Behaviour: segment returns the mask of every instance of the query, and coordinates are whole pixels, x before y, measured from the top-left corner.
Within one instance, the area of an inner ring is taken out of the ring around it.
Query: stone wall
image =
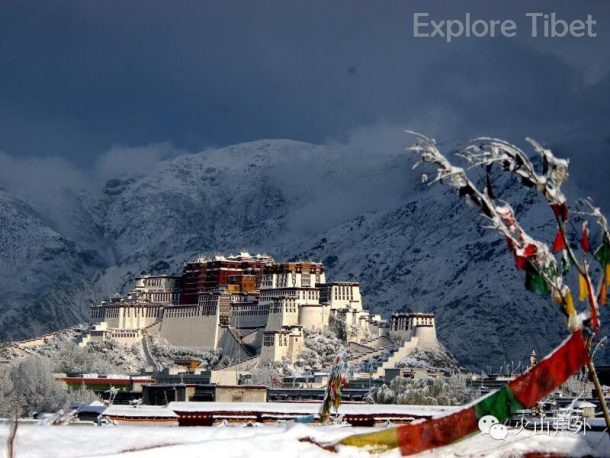
[[[267,402],[267,388],[262,386],[223,386],[217,385],[215,391],[215,402]]]
[[[205,349],[216,349],[219,341],[219,315],[217,306],[212,310],[194,305],[192,306],[185,306],[167,307],[164,312],[163,320],[160,326],[159,332],[159,336],[169,344],[176,346],[197,347]]]

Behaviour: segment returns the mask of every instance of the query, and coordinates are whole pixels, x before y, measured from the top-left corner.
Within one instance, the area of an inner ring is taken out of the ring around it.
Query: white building
[[[302,262],[275,263],[271,264],[264,269],[260,287],[261,291],[267,289],[292,287],[307,288],[315,288],[317,284],[326,283],[324,266],[320,263],[300,261]]]
[[[391,316],[389,330],[390,337],[394,337],[403,341],[407,341],[417,336],[420,346],[429,347],[434,347],[438,346],[438,342],[436,334],[435,317],[434,313],[396,313]]]
[[[333,327],[340,331],[347,342],[364,343],[389,335],[405,341],[416,335],[423,344],[436,341],[434,316],[430,314],[395,314],[389,325],[378,315],[372,315],[364,308],[359,284],[355,282],[338,282],[326,283],[325,267],[320,263],[306,261],[279,263],[266,256],[253,257],[244,252],[238,256],[200,259],[186,264],[182,276],[156,275],[143,275],[136,278],[134,289],[124,297],[118,297],[91,308],[92,328],[84,343],[110,339],[130,345],[150,335],[162,344],[207,349],[222,349],[239,359],[258,356],[262,362],[277,361],[286,358],[293,360],[301,353],[304,343],[304,331],[319,332]]]
[[[320,302],[325,303],[330,305],[332,310],[339,309],[344,309],[348,308],[359,311],[363,310],[359,283],[353,282],[331,282],[333,283],[319,284],[318,286],[320,290]]]
[[[279,330],[263,332],[263,343],[260,356],[262,362],[280,361],[285,358],[292,360],[296,360],[303,350],[304,346],[304,338],[301,326],[288,326]]]
[[[134,289],[127,295],[127,299],[142,302],[151,302],[161,304],[178,304],[180,301],[180,292],[179,283],[180,277],[176,276],[162,275],[146,275],[137,277],[136,276]]]

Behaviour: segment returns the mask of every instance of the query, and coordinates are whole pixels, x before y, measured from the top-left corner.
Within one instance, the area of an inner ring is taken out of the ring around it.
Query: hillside
[[[347,151],[342,146],[320,146],[285,140],[263,140],[179,157],[142,168],[132,175],[108,181],[102,188],[88,193],[67,190],[60,214],[51,215],[34,199],[23,199],[0,189],[0,273],[0,334],[3,339],[24,338],[86,320],[89,304],[129,287],[134,277],[142,272],[176,272],[184,260],[198,253],[234,252],[242,250],[266,252],[279,259],[304,258],[323,261],[328,266],[328,279],[361,281],[365,307],[386,316],[393,311],[435,311],[439,338],[464,367],[481,367],[524,358],[534,349],[543,355],[565,335],[562,319],[551,303],[524,291],[522,274],[516,271],[502,239],[480,227],[481,221],[446,188],[421,184],[420,174],[410,170],[414,159],[404,152]],[[526,227],[551,239],[553,230],[549,210],[534,194],[524,194],[509,181],[497,183],[497,191],[513,203]],[[574,187],[569,194],[580,195]]]

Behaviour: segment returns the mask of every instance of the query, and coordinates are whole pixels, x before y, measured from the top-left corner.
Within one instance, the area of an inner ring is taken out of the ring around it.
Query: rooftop
[[[416,312],[413,312],[409,313],[396,313],[392,314],[392,317],[401,317],[399,318],[408,317],[419,317],[434,318],[436,314],[432,313]]]

